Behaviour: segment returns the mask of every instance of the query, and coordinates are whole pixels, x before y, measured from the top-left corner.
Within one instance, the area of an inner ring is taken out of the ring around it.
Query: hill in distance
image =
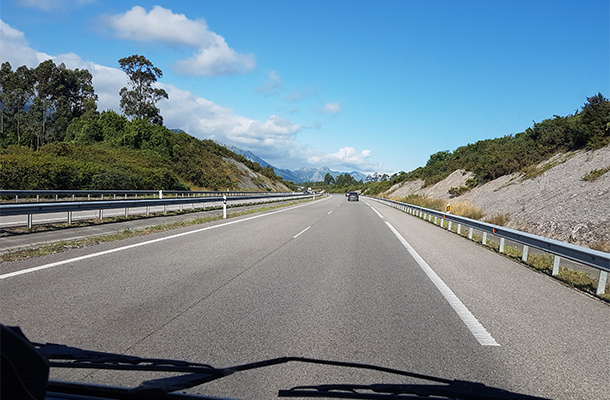
[[[326,175],[328,172],[333,178],[346,173],[350,175],[357,181],[364,181],[367,176],[359,171],[343,172],[336,171],[324,166],[318,168],[312,167],[302,167],[296,170],[284,169],[278,168],[270,164],[252,152],[247,150],[243,150],[235,146],[229,145],[224,145],[230,150],[235,153],[243,156],[247,159],[256,163],[264,167],[270,166],[274,170],[275,174],[281,177],[286,181],[291,181],[295,183],[314,182],[323,182]]]

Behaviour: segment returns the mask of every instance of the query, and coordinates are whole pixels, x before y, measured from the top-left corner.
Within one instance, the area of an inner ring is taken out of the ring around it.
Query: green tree
[[[78,69],[70,70],[62,63],[55,69],[52,84],[52,99],[54,111],[53,116],[53,126],[56,136],[56,140],[62,140],[65,130],[74,118],[78,118],[87,113],[92,114],[96,114],[96,107],[97,96],[94,92],[92,81],[92,74],[86,69],[82,70]]]
[[[33,69],[22,66],[13,72],[9,62],[3,63],[0,69],[0,84],[2,88],[0,98],[2,105],[1,126],[3,147],[12,144],[24,144],[34,148],[38,148],[46,143],[63,140],[67,128],[72,120],[81,116],[86,113],[95,114],[97,97],[94,92],[91,73],[86,70],[70,70],[63,64],[57,65],[51,60],[46,60]]]
[[[123,110],[126,116],[136,118],[134,119],[161,125],[164,123],[156,104],[162,98],[169,99],[168,95],[164,89],[154,88],[153,85],[163,75],[161,69],[155,67],[146,57],[139,55],[133,55],[119,60],[120,67],[128,76],[131,90],[125,87],[122,88],[119,93],[121,97],[120,106]]]
[[[339,174],[335,180],[335,185],[339,187],[345,187],[351,185],[357,184],[358,183],[355,179],[354,177],[347,173],[343,174]]]
[[[588,139],[587,147],[592,148],[601,148],[610,142],[610,101],[600,93],[595,96],[587,98],[587,101],[582,109],[582,122],[585,127],[585,131]]]
[[[31,102],[34,95],[34,78],[31,70],[24,66],[18,67],[14,72],[9,62],[4,62],[0,68],[0,101],[1,105],[0,114],[0,129],[1,143],[4,147],[9,144],[21,144],[26,118],[26,105]]]
[[[324,183],[327,185],[331,185],[335,184],[335,180],[331,174],[329,173],[327,173],[324,178]]]

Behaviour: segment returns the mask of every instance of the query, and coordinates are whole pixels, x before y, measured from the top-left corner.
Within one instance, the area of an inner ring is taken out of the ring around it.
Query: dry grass
[[[500,226],[504,226],[508,223],[510,219],[508,214],[494,214],[484,218],[484,221],[491,224]]]
[[[409,204],[421,207],[439,211],[443,211],[446,205],[443,200],[430,198],[426,196],[414,195],[410,195],[399,201]]]
[[[589,246],[591,249],[610,253],[610,242],[604,241],[599,241],[594,243],[593,243]]]
[[[451,212],[452,214],[472,219],[479,220],[483,217],[483,213],[481,209],[477,207],[466,201],[451,203]]]
[[[446,202],[441,199],[435,199],[424,196],[416,195],[408,195],[410,196],[397,200],[405,203],[426,208],[443,212],[446,211]],[[472,219],[479,220],[483,217],[483,213],[481,209],[464,200],[460,202],[454,202],[450,203],[450,210],[451,214],[460,216]]]
[[[583,181],[593,181],[601,177],[602,176],[606,173],[610,171],[610,166],[605,168],[593,170],[588,174],[583,177],[582,178]]]

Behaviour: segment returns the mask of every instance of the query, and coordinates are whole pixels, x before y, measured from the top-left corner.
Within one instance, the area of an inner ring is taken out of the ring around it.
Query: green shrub
[[[582,178],[583,181],[593,181],[599,178],[605,174],[606,173],[610,171],[610,166],[605,168],[593,170]]]

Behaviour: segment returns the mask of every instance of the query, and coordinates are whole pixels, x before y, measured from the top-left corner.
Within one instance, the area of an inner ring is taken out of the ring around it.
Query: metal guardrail
[[[219,202],[223,202],[226,206],[226,201],[237,200],[241,201],[248,200],[258,200],[263,199],[268,200],[279,199],[284,200],[298,198],[308,198],[316,195],[300,193],[277,193],[268,194],[227,196],[223,191],[219,197],[219,192],[213,192],[217,195],[214,197],[191,197],[167,199],[134,199],[130,200],[86,201],[53,202],[41,203],[0,204],[0,216],[6,216],[27,215],[28,219],[27,223],[28,229],[32,229],[32,216],[38,214],[68,212],[68,223],[72,223],[72,213],[76,211],[84,211],[99,210],[99,218],[103,219],[103,210],[110,209],[125,209],[125,216],[128,216],[128,212],[130,208],[145,208],[148,215],[150,207],[189,204]]]
[[[552,274],[556,276],[559,272],[559,266],[561,257],[592,267],[600,271],[597,290],[598,295],[604,293],[608,275],[610,271],[610,253],[603,252],[531,234],[508,228],[454,215],[447,212],[428,209],[418,206],[387,199],[379,198],[370,196],[370,198],[389,204],[406,212],[429,220],[433,217],[440,220],[439,224],[444,227],[444,221],[458,224],[457,231],[459,235],[462,225],[470,227],[469,237],[472,238],[472,228],[483,232],[483,245],[486,241],[487,234],[492,234],[500,238],[500,252],[504,252],[504,240],[510,240],[524,246],[522,259],[526,262],[528,254],[528,247],[535,248],[554,255],[553,270]],[[450,224],[447,229],[452,229]]]
[[[223,195],[232,196],[263,195],[261,194],[272,195],[278,192],[231,191],[184,191],[162,190],[0,190],[0,197],[15,197],[15,202],[18,202],[19,198],[34,197],[39,201],[41,196],[46,197],[55,196],[56,199],[70,197],[75,198],[76,196],[81,197],[101,196],[102,200],[106,196],[130,196],[134,197],[141,196],[151,196],[161,198],[165,195],[172,195],[175,197],[198,197],[221,196]]]

